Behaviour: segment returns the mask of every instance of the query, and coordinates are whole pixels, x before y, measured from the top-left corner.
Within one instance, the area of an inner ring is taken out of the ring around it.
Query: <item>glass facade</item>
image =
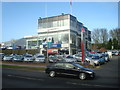
[[[40,36],[40,39],[44,41],[42,42],[45,43],[47,42],[47,37],[49,36],[50,38],[51,36],[53,40],[52,41],[53,44],[65,44],[69,42],[68,33],[62,33],[64,34],[60,33],[62,34],[57,34],[49,35],[49,34],[44,36]],[[42,43],[39,43],[39,45],[42,45]]]
[[[37,41],[28,41],[28,48],[31,49],[37,48]]]
[[[47,44],[47,37],[52,37],[52,43],[55,44],[60,44],[64,46],[65,47],[60,47],[63,48],[67,48],[67,49],[69,52],[69,54],[74,54],[81,49],[81,28],[83,27],[85,28],[85,32],[84,35],[86,39],[85,38],[85,42],[89,41],[90,44],[91,40],[91,32],[85,27],[84,27],[82,23],[78,21],[76,17],[72,16],[73,15],[65,14],[67,15],[53,16],[54,17],[40,18],[38,20],[38,27],[39,31],[42,30],[46,30],[50,28],[50,31],[48,32],[44,31],[42,32],[38,32],[38,34],[37,41],[28,41],[28,48],[37,47],[41,46],[39,45]],[[64,28],[64,26],[68,26],[70,28]],[[54,28],[57,30],[54,31]],[[58,31],[57,28],[58,28],[59,28]],[[87,44],[86,46],[88,46]],[[70,45],[70,49],[69,47]]]
[[[69,25],[68,20],[69,17],[67,16],[55,16],[57,17],[52,18],[54,17],[49,18],[41,19],[38,20],[38,27],[39,29],[48,28],[59,27],[64,26],[68,26]]]

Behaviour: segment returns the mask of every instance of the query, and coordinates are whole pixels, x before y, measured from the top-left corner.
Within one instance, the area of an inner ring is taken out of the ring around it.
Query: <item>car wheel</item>
[[[84,73],[80,73],[79,75],[79,79],[84,80],[86,79],[86,74]]]
[[[55,77],[55,71],[50,71],[49,76],[51,77]]]

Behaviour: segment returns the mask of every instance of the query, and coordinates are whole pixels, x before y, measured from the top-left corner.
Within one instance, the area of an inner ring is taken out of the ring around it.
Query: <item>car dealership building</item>
[[[78,53],[81,49],[81,28],[84,28],[85,32],[84,33],[84,40],[86,49],[91,49],[91,31],[88,30],[82,23],[78,21],[76,17],[69,14],[60,14],[62,15],[49,17],[43,18],[39,18],[38,21],[38,26],[37,35],[24,36],[24,37],[26,40],[26,49],[39,49],[41,54],[42,52],[48,50],[48,53],[57,53],[61,52],[68,54],[73,54]],[[48,43],[49,42],[51,43]]]

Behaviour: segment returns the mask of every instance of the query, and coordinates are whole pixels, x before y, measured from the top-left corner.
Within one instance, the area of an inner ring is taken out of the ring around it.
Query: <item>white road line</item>
[[[100,87],[104,87],[113,88],[115,86],[107,86],[101,85],[97,85],[85,84],[75,83],[69,82],[65,82],[68,84],[78,85],[87,86],[93,86],[91,87],[95,86]]]
[[[18,76],[12,75],[8,75],[6,76],[12,77],[23,78],[23,79],[36,80],[43,81],[43,79],[32,78],[28,77]]]

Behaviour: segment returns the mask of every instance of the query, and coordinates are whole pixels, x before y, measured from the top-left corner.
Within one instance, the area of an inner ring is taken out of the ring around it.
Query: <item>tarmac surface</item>
[[[5,88],[119,88],[119,84],[118,79],[119,78],[118,71],[119,73],[118,64],[119,59],[120,61],[120,56],[114,56],[109,62],[100,66],[100,68],[96,69],[95,70],[96,74],[96,78],[94,79],[80,80],[76,77],[60,76],[59,76],[52,78],[45,74],[45,72],[29,71],[24,70],[10,69],[6,68],[2,68],[2,86],[3,90]],[[34,66],[33,64],[32,66]]]

